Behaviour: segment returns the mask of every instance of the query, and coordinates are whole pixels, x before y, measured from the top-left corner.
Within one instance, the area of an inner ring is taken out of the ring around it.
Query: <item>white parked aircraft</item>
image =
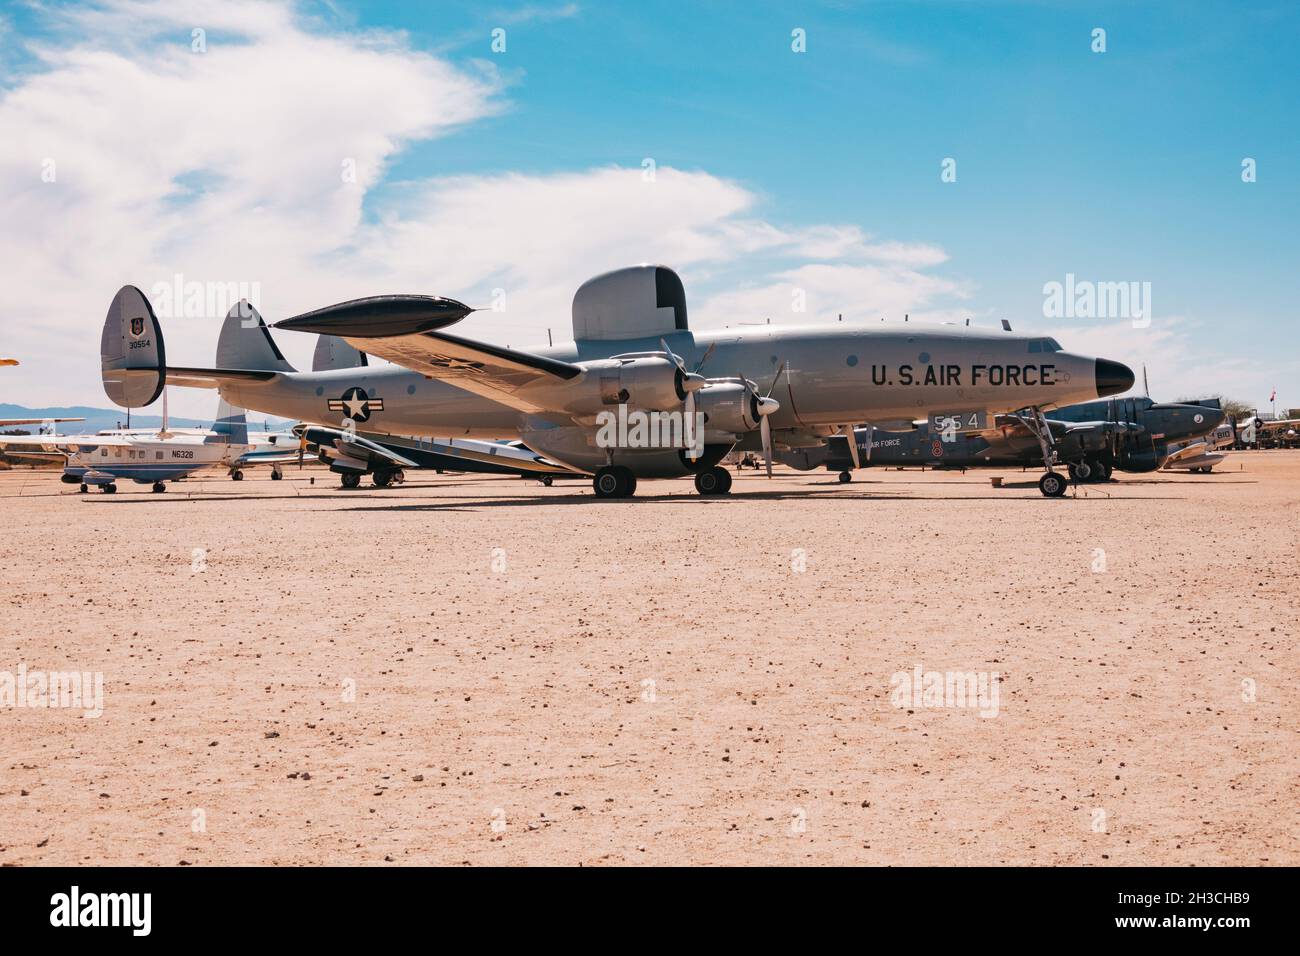
[[[207,470],[225,469],[234,480],[242,480],[244,466],[269,463],[273,468],[272,479],[281,478],[281,465],[301,459],[298,440],[290,435],[294,450],[288,451],[285,444],[273,441],[284,436],[259,436],[249,439],[243,409],[234,409],[222,399],[212,430],[188,429],[168,431],[166,410],[161,430],[116,430],[90,435],[68,436],[0,436],[0,449],[11,456],[65,461],[63,482],[79,484],[83,494],[93,484],[106,493],[115,493],[119,477],[151,486],[154,493],[166,492],[166,483]]]
[[[1277,419],[1267,420],[1253,415],[1239,421],[1237,425],[1240,444],[1245,445],[1256,445],[1268,443],[1283,444],[1294,444],[1300,437],[1300,419]]]

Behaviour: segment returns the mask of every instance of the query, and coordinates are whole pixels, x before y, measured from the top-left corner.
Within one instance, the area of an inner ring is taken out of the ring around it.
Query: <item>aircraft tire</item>
[[[403,484],[407,480],[403,469],[397,469],[392,474],[391,481],[395,484]]]
[[[393,481],[393,473],[390,471],[375,471],[372,475],[372,481],[375,487],[382,488],[388,487]]]
[[[623,470],[612,466],[607,466],[598,470],[593,477],[593,489],[597,497],[609,499],[623,497],[625,496],[626,482],[622,475]]]
[[[360,484],[361,478],[360,474],[354,473],[342,473],[340,479],[342,488],[350,490],[358,488]]]
[[[103,485],[103,493],[108,494],[112,494],[116,493],[117,489],[115,483],[110,483]]]
[[[546,487],[551,487],[554,480],[552,476],[547,475],[543,476],[539,479],[542,485]]]
[[[161,481],[153,483],[152,488],[152,493],[165,493],[167,489],[165,484]]]
[[[730,492],[732,481],[730,473],[724,468],[715,467],[701,472],[696,475],[694,480],[696,489],[701,496],[710,497],[717,497],[726,495]]]
[[[848,484],[853,480],[851,472],[847,471],[839,472],[838,481],[843,484]]]
[[[271,480],[276,481],[282,480],[283,476],[281,472],[273,470],[271,474]]]
[[[1086,482],[1094,480],[1094,470],[1092,464],[1085,460],[1078,462],[1070,462],[1067,467],[1071,478],[1081,482]]]
[[[234,481],[243,481],[243,474],[242,470],[234,470],[231,474],[231,479]]]
[[[1049,471],[1040,478],[1039,483],[1040,492],[1046,497],[1053,498],[1064,496],[1068,488],[1068,484],[1064,477],[1058,473]]]
[[[88,492],[88,485],[85,483],[81,483],[79,489],[79,493],[84,494]]]

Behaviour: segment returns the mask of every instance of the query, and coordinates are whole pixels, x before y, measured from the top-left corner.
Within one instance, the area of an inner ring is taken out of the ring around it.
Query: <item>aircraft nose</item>
[[[1124,364],[1099,358],[1095,360],[1095,375],[1096,391],[1099,398],[1126,392],[1134,385],[1135,379],[1133,371]]]

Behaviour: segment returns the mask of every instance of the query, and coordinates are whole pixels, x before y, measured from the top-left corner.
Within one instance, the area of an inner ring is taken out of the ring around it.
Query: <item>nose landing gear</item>
[[[1066,478],[1052,469],[1056,454],[1055,445],[1050,426],[1039,407],[1033,406],[1028,409],[1030,417],[1017,416],[1039,442],[1045,470],[1039,481],[1040,492],[1046,497],[1055,498],[1064,496],[1068,488],[1068,482]],[[1074,474],[1075,465],[1069,465],[1071,474]]]

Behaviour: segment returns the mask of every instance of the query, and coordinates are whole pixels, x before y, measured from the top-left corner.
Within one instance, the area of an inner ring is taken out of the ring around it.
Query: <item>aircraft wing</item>
[[[391,448],[359,436],[339,434],[333,442],[340,453],[348,457],[364,461],[377,460],[393,466],[416,469],[420,467],[417,463],[401,455]]]
[[[38,425],[56,423],[79,422],[86,420],[83,418],[29,418],[27,419],[0,419],[0,428],[37,424]]]
[[[553,411],[520,394],[533,385],[545,383],[558,384],[579,377],[583,367],[536,354],[480,342],[437,330],[474,310],[453,300],[398,296],[345,303],[277,322],[276,328],[338,336],[357,349],[431,378],[437,379],[525,413],[532,414]]]
[[[1206,441],[1202,440],[1196,440],[1170,453],[1165,460],[1162,467],[1169,467],[1182,460],[1200,457],[1206,455],[1210,450]]]
[[[576,378],[583,371],[579,366],[535,354],[488,344],[441,332],[428,332],[419,334],[380,338],[345,338],[354,346],[418,373],[437,379],[527,413],[551,411],[517,394],[524,387],[541,381],[562,382]]]
[[[1300,428],[1300,419],[1287,419],[1285,420],[1271,420],[1258,422],[1256,427],[1258,431],[1267,432],[1290,428]]]

